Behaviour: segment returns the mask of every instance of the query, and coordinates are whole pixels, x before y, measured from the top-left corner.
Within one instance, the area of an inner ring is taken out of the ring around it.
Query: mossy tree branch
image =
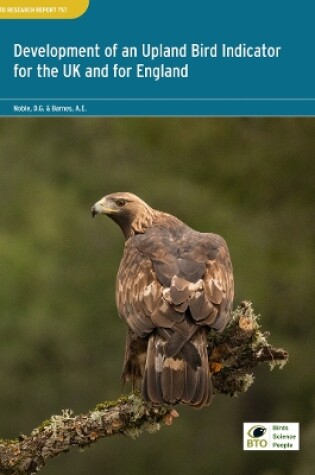
[[[63,411],[61,415],[53,416],[38,427],[28,436],[21,435],[17,440],[0,440],[0,473],[7,475],[34,474],[44,467],[47,460],[64,452],[68,452],[71,447],[86,448],[101,438],[121,434],[130,437],[136,437],[144,430],[151,432],[159,430],[161,424],[169,425],[178,414],[172,406],[155,405],[144,402],[138,394],[132,394],[114,401],[98,404],[95,409],[84,415],[73,415],[70,410]],[[234,395],[246,391],[254,380],[251,370],[259,364],[267,362],[272,368],[276,365],[282,366],[288,361],[288,354],[285,350],[273,348],[267,341],[269,334],[261,332],[257,317],[254,313],[250,302],[243,302],[235,311],[231,322],[222,334],[213,333],[209,334],[209,342],[208,349],[210,370],[213,375],[213,382],[216,393]]]

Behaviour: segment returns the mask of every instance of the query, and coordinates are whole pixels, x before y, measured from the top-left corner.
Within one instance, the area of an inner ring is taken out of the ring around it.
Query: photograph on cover
[[[291,118],[44,118],[0,119],[0,190],[2,203],[0,245],[0,338],[1,350],[0,473],[16,473],[17,467],[28,467],[28,473],[87,475],[204,474],[308,475],[313,472],[312,442],[315,434],[314,401],[314,233],[315,119]],[[281,435],[292,428],[296,433],[291,436]],[[269,430],[274,430],[273,440],[266,438]],[[9,468],[8,453],[16,465]]]

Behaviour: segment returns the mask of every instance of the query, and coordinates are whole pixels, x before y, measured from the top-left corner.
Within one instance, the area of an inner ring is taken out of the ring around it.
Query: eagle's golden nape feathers
[[[118,271],[116,289],[116,301],[120,316],[125,319],[129,330],[126,342],[125,361],[121,379],[132,382],[133,388],[141,386],[144,398],[155,403],[186,404],[199,408],[210,404],[212,397],[212,383],[209,371],[207,349],[207,336],[211,327],[219,332],[224,329],[231,314],[234,290],[232,266],[227,245],[220,235],[201,233],[193,230],[174,216],[153,209],[138,197],[130,193],[114,193],[99,200],[92,208],[92,215],[105,214],[116,222],[121,228],[126,239],[124,254]]]

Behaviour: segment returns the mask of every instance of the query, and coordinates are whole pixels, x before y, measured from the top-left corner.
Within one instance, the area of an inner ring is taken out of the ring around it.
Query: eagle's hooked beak
[[[105,198],[102,199],[94,204],[91,209],[91,213],[93,218],[98,214],[104,214],[108,215],[111,214],[116,213],[119,211],[118,210],[111,208],[107,203]]]
[[[91,209],[91,214],[93,219],[97,213],[95,206],[94,204]]]

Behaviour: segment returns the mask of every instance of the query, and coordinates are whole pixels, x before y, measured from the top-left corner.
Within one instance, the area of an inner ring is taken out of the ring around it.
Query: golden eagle
[[[124,192],[106,195],[91,208],[92,215],[105,214],[114,220],[120,227],[126,239],[123,255],[118,272],[116,286],[116,302],[120,316],[126,320],[128,328],[124,366],[122,374],[123,381],[131,381],[134,387],[141,387],[144,399],[155,403],[186,404],[200,408],[211,403],[212,395],[212,383],[208,365],[207,344],[207,334],[211,328],[219,332],[224,329],[231,314],[234,290],[232,265],[225,240],[217,234],[197,232],[172,215],[153,209],[134,194]]]

